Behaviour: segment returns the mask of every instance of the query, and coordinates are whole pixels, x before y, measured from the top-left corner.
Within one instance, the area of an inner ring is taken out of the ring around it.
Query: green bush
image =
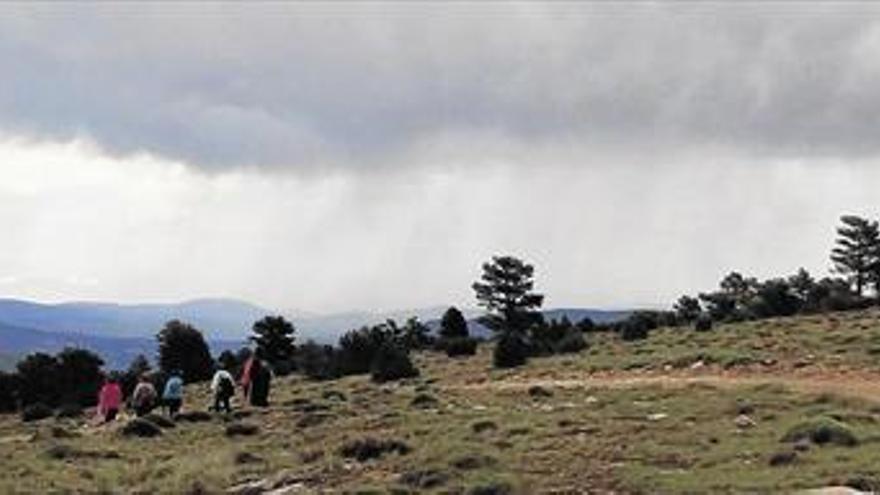
[[[470,356],[475,355],[477,349],[478,341],[475,339],[468,337],[454,337],[452,338],[446,338],[439,341],[438,346],[444,351],[448,357],[465,356]]]
[[[389,343],[382,346],[379,350],[371,366],[371,377],[374,382],[384,382],[419,376],[419,373],[413,364],[410,358],[409,353],[397,346]]]
[[[694,327],[696,331],[702,332],[711,330],[713,327],[713,322],[711,318],[707,315],[701,315],[695,320]]]
[[[36,421],[50,417],[53,415],[52,409],[44,404],[39,402],[23,407],[21,414],[22,421],[27,422]]]
[[[555,352],[560,354],[571,353],[577,353],[583,350],[587,347],[587,343],[583,337],[583,333],[580,329],[575,327],[568,330],[562,338],[555,344],[554,348]]]
[[[830,444],[844,446],[853,446],[858,445],[859,441],[856,435],[846,424],[827,417],[820,417],[822,418],[813,419],[800,423],[791,428],[782,438],[782,442],[795,442],[803,440],[808,440],[819,445],[823,445]]]
[[[493,363],[496,368],[510,368],[520,366],[526,363],[529,356],[529,347],[522,337],[511,333],[507,333],[499,338],[493,353]]]

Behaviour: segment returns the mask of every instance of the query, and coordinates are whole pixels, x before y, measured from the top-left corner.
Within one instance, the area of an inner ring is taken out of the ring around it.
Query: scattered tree
[[[479,321],[498,334],[515,333],[522,339],[530,327],[543,321],[543,317],[539,310],[543,302],[543,295],[532,292],[534,285],[533,279],[534,267],[512,256],[495,256],[490,263],[483,263],[481,281],[472,284],[479,305],[487,309],[487,314]]]
[[[60,399],[63,404],[73,404],[84,407],[89,407],[96,404],[98,392],[103,382],[103,374],[101,369],[104,364],[103,360],[96,354],[88,350],[76,348],[65,348],[56,357],[58,365],[58,379],[61,390]]]
[[[441,321],[441,327],[439,333],[440,336],[446,339],[468,337],[469,335],[468,324],[463,314],[455,307],[450,307],[443,315]]]
[[[526,363],[529,353],[529,347],[523,336],[516,332],[505,332],[500,335],[493,352],[493,363],[496,368],[510,368],[520,366]]]
[[[698,299],[687,295],[682,295],[674,305],[673,310],[680,321],[684,323],[689,323],[697,319],[702,313],[702,308]]]
[[[55,357],[45,353],[37,352],[27,356],[17,364],[17,372],[19,379],[19,397],[22,407],[38,403],[52,407],[59,405],[61,396],[61,389],[58,381],[59,373],[59,366],[58,361]]]
[[[254,335],[250,338],[256,345],[256,351],[277,370],[288,368],[295,351],[294,340],[295,327],[281,316],[268,316],[254,323],[253,328]]]
[[[391,381],[418,376],[419,372],[413,364],[407,351],[393,342],[386,342],[379,349],[371,364],[371,377],[374,382],[384,382]]]
[[[208,346],[201,332],[192,326],[177,320],[171,320],[165,326],[157,335],[159,346],[158,364],[161,371],[167,374],[175,370],[181,371],[186,382],[196,382],[210,379],[213,373],[214,365]]]
[[[835,271],[846,277],[855,288],[856,294],[861,297],[867,284],[871,282],[877,283],[880,279],[877,275],[880,268],[880,232],[877,222],[853,215],[844,215],[839,219],[843,225],[837,228],[836,246],[832,250],[831,259],[834,264]]]

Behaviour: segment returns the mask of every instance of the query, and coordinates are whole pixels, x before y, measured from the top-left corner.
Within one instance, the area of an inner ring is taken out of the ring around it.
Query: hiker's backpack
[[[219,386],[219,395],[222,397],[229,397],[233,396],[235,392],[234,388],[234,384],[229,377],[224,376],[220,379]]]

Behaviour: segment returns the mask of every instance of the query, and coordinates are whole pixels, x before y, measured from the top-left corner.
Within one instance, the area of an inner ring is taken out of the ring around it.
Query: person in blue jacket
[[[162,398],[164,406],[167,410],[169,417],[176,418],[182,406],[183,400],[183,393],[184,383],[179,370],[174,370],[166,382]]]

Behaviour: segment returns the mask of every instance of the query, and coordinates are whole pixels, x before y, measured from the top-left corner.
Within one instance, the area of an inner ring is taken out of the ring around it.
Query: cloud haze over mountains
[[[875,136],[880,100],[880,8],[867,4],[779,3],[705,4],[355,3],[4,5],[0,6],[0,59],[8,69],[0,80],[0,221],[8,235],[0,255],[0,295],[51,300],[165,301],[204,296],[243,297],[269,306],[327,311],[471,303],[470,285],[486,257],[502,251],[520,255],[537,264],[537,283],[552,305],[623,307],[666,304],[679,294],[713,286],[723,272],[735,268],[761,276],[806,267],[822,275],[836,217],[844,212],[875,215],[880,143]]]

